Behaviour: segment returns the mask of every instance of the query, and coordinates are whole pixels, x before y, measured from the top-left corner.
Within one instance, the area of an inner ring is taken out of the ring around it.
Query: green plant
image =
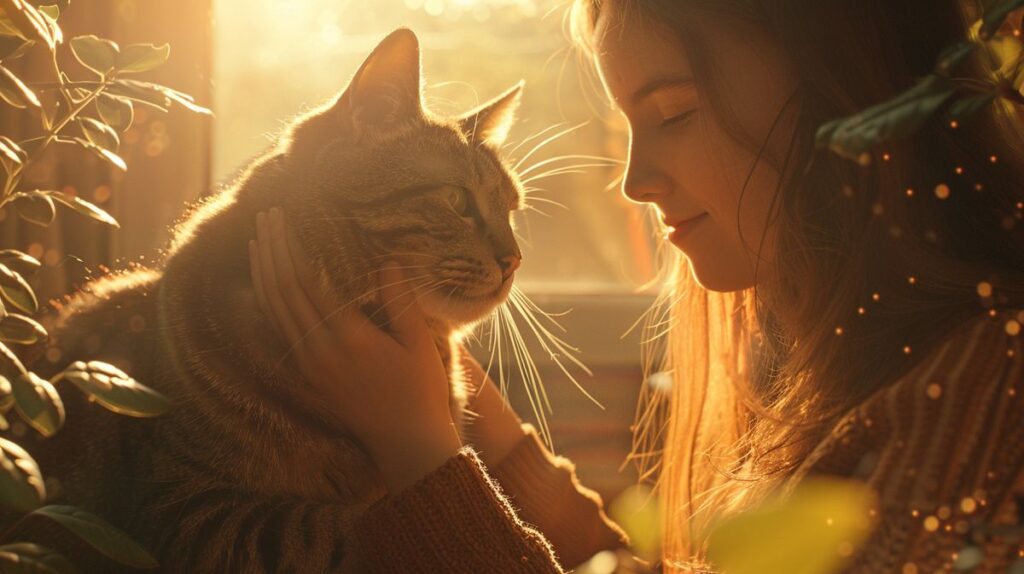
[[[74,37],[66,43],[79,63],[88,70],[88,79],[76,80],[59,65],[58,52],[66,44],[58,19],[70,2],[59,0],[30,3],[23,0],[0,0],[0,99],[39,121],[39,134],[19,142],[0,134],[0,162],[4,170],[0,207],[12,206],[27,221],[45,226],[54,220],[57,203],[102,223],[117,227],[117,221],[102,209],[81,198],[58,191],[23,188],[23,173],[49,146],[58,144],[83,147],[118,169],[127,169],[118,152],[120,134],[132,125],[135,105],[145,105],[165,112],[174,102],[198,113],[210,114],[188,95],[164,86],[127,77],[158,67],[169,58],[169,46],[142,44],[118,46],[115,42],[91,35]],[[35,293],[25,278],[40,268],[40,262],[20,250],[0,249],[0,430],[9,426],[5,416],[12,409],[43,437],[51,437],[64,423],[64,407],[55,385],[64,379],[102,405],[118,413],[140,417],[158,416],[170,408],[166,398],[141,384],[112,365],[98,361],[76,362],[49,380],[39,377],[23,364],[10,346],[38,344],[48,338],[45,328],[30,317],[39,308]],[[24,449],[11,440],[0,438],[0,504],[18,513],[40,515],[57,522],[112,559],[134,567],[156,567],[156,560],[124,534],[92,514],[69,506],[43,506],[47,496],[38,465]],[[35,544],[15,543],[0,546],[0,571],[13,567],[47,573],[72,572],[71,562],[50,549]],[[34,50],[45,51],[53,81],[34,85],[21,80],[6,64]]]
[[[972,27],[969,39],[949,47],[939,56],[932,73],[920,79],[914,86],[890,100],[871,107],[852,116],[831,121],[820,127],[817,134],[817,147],[826,147],[842,156],[866,165],[871,163],[870,150],[883,142],[913,135],[940,111],[945,110],[951,122],[963,122],[995,101],[1004,100],[1017,105],[1024,105],[1024,44],[1018,36],[997,34],[1012,12],[1024,7],[1024,0],[986,0],[983,17]],[[976,53],[985,58],[993,73],[987,78],[962,77],[956,74],[961,64]]]

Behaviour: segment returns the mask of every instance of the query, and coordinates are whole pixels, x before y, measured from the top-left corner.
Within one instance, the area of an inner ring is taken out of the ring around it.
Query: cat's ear
[[[500,96],[465,115],[459,121],[462,130],[471,141],[492,146],[497,148],[504,144],[514,123],[515,114],[520,104],[524,81],[520,82]]]
[[[421,60],[419,42],[415,34],[409,29],[401,28],[388,35],[375,49],[358,70],[346,90],[334,107],[350,125],[384,127],[395,122],[422,115]]]

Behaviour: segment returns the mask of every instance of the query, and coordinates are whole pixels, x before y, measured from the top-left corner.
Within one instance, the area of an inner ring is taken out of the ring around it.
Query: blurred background
[[[110,211],[123,225],[116,231],[64,213],[51,228],[40,228],[0,213],[0,232],[8,243],[45,261],[35,285],[41,300],[59,297],[108,269],[157,260],[174,224],[188,204],[231,184],[251,157],[268,147],[293,115],[338,95],[364,58],[387,33],[400,26],[412,27],[422,42],[427,103],[436,113],[459,114],[501,93],[520,79],[527,81],[523,105],[508,148],[510,160],[525,159],[524,168],[552,159],[542,169],[565,166],[564,173],[537,181],[540,211],[515,214],[525,260],[517,283],[542,309],[556,314],[567,332],[560,335],[575,348],[594,376],[572,367],[570,371],[601,406],[587,399],[536,344],[529,343],[551,400],[549,423],[556,451],[575,460],[585,483],[611,498],[636,480],[631,467],[624,463],[629,449],[631,424],[641,381],[638,336],[622,337],[654,299],[655,239],[647,211],[623,199],[616,186],[622,165],[555,157],[570,155],[624,159],[626,135],[622,121],[610,113],[588,64],[570,44],[564,23],[569,3],[558,0],[73,0],[60,21],[68,37],[92,33],[121,42],[170,43],[171,60],[147,78],[188,93],[215,112],[213,119],[176,109],[163,116],[138,107],[135,122],[122,139],[121,154],[130,166],[126,173],[116,172],[77,149],[58,149],[26,176],[30,184],[80,195]],[[515,365],[502,365],[510,377],[509,397],[526,420],[534,419]],[[0,110],[4,135],[17,139],[25,127],[5,110]],[[28,79],[46,64],[25,57],[16,72]],[[477,351],[485,365],[489,359],[485,328]],[[535,151],[534,146],[563,131],[565,135]],[[78,66],[64,48],[68,69]],[[574,169],[574,164],[605,164]]]
[[[622,158],[625,138],[617,118],[603,112],[608,108],[579,53],[569,45],[563,23],[568,4],[563,0],[212,0],[215,16],[213,83],[213,107],[217,114],[214,131],[213,174],[216,181],[228,178],[255,154],[266,148],[288,119],[305,108],[337,96],[357,68],[382,37],[399,26],[410,26],[421,38],[427,87],[426,99],[432,110],[454,116],[506,91],[519,79],[527,80],[523,104],[510,147],[549,128],[583,126],[536,153],[523,167],[559,155],[586,155]],[[620,172],[615,168],[586,168],[586,173],[540,180],[534,184],[546,191],[539,195],[566,206],[542,205],[548,217],[534,212],[518,218],[525,254],[519,287],[572,292],[629,292],[652,276],[651,237],[641,212],[609,186]],[[512,157],[520,158],[545,138],[540,137],[516,150]]]

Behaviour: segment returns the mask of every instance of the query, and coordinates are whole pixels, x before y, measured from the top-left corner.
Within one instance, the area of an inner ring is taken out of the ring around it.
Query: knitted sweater
[[[845,566],[843,572],[925,574],[977,562],[974,573],[1005,572],[1022,551],[1021,508],[1024,498],[1024,422],[1021,345],[1017,315],[1005,312],[972,321],[958,329],[906,375],[879,391],[843,418],[790,479],[791,485],[814,473],[860,478],[879,493],[878,525],[870,538]],[[531,432],[499,466],[488,471],[468,447],[408,490],[379,502],[364,515],[355,533],[360,563],[354,571],[374,573],[560,573],[596,552],[622,544],[621,532],[604,517],[598,497],[578,484],[568,461],[551,456]]]

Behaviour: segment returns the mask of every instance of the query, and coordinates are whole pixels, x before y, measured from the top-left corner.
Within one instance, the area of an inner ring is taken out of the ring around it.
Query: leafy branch
[[[913,135],[944,108],[951,122],[964,122],[997,100],[1005,100],[1017,105],[1024,105],[1024,42],[1015,35],[996,35],[1013,11],[1024,7],[1024,0],[993,0],[988,3],[983,17],[971,29],[969,39],[949,47],[941,53],[932,73],[922,78],[912,87],[888,101],[871,107],[852,116],[831,121],[821,126],[817,133],[817,146],[830,149],[841,156],[866,165],[871,162],[870,150],[884,142]],[[956,75],[963,63],[976,54],[986,58],[992,74],[985,78],[970,78]]]
[[[174,103],[200,114],[211,114],[188,95],[168,87],[127,77],[157,68],[170,58],[169,45],[135,44],[120,46],[113,41],[92,35],[74,37],[66,42],[58,21],[70,0],[0,0],[0,101],[39,119],[39,134],[19,141],[0,134],[0,166],[3,170],[0,209],[11,205],[24,220],[47,227],[53,221],[59,204],[103,224],[119,227],[115,218],[87,200],[58,191],[24,187],[23,174],[54,144],[81,146],[119,170],[128,168],[119,153],[120,135],[132,126],[136,104],[166,112]],[[12,410],[42,437],[50,437],[60,430],[65,420],[64,405],[56,387],[65,380],[99,404],[115,412],[134,417],[153,417],[167,412],[169,400],[112,365],[98,361],[77,361],[47,381],[26,367],[12,349],[17,345],[35,345],[47,341],[47,330],[30,316],[38,311],[38,299],[27,280],[42,266],[38,260],[16,249],[0,250],[0,431],[10,427],[7,418]],[[136,568],[155,568],[156,561],[125,534],[95,516],[77,508],[44,504],[47,498],[43,476],[31,455],[13,441],[0,437],[0,505],[26,516],[40,516],[60,524],[110,558]],[[57,574],[74,571],[69,561],[52,550],[36,544],[16,542],[0,545],[0,572],[11,568]],[[23,81],[7,65],[34,50],[45,50],[51,79],[35,85]],[[75,80],[59,65],[58,53],[66,45],[90,76]]]

